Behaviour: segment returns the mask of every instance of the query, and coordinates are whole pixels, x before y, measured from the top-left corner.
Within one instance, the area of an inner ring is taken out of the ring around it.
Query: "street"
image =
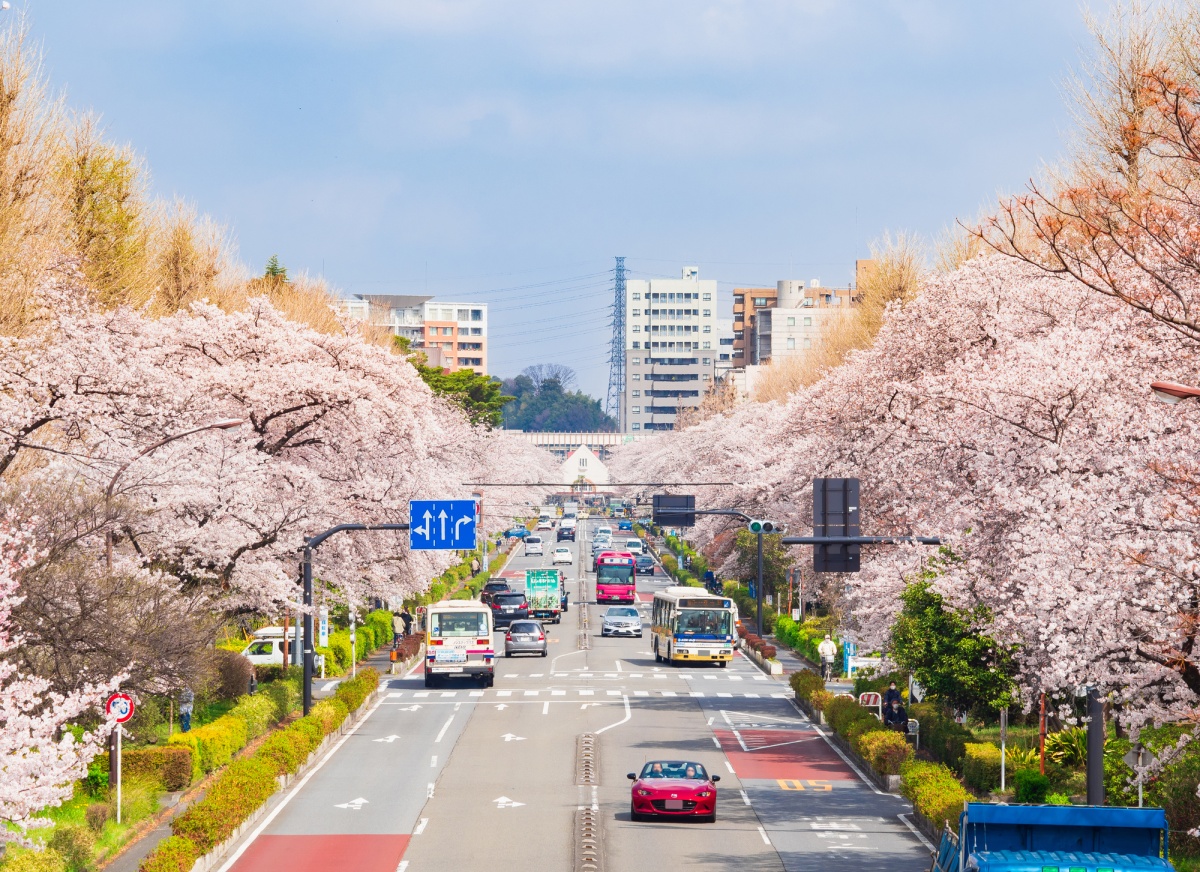
[[[725,670],[708,665],[680,668],[656,664],[649,647],[647,610],[654,591],[667,585],[665,575],[641,576],[638,589],[647,634],[643,639],[600,637],[602,607],[582,604],[591,597],[591,574],[580,571],[591,550],[582,531],[573,566],[565,567],[572,606],[559,625],[548,624],[549,656],[503,658],[503,634],[499,633],[495,687],[485,690],[470,682],[426,690],[420,665],[409,676],[385,676],[374,708],[315,768],[282,794],[219,868],[239,872],[344,868],[376,872],[456,869],[485,860],[490,869],[679,868],[758,870],[858,870],[865,864],[906,872],[928,869],[930,853],[900,816],[910,809],[903,799],[880,792],[862,780],[792,703],[788,685],[770,678],[740,655]],[[677,821],[631,822],[629,774],[653,759],[693,759],[721,776],[716,824]],[[549,567],[555,543],[548,541],[545,556],[525,558],[519,545],[504,574],[519,591],[524,569]],[[596,866],[583,864],[596,851]]]

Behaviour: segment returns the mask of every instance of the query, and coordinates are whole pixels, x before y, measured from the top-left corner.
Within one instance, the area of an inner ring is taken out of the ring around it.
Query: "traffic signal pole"
[[[763,552],[763,534],[760,530],[756,535],[757,541],[757,585],[756,590],[757,622],[757,629],[759,637],[763,637],[763,591],[764,575]]]

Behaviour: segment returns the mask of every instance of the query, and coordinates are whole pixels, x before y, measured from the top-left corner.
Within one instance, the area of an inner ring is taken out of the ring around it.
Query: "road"
[[[485,865],[492,870],[583,869],[595,837],[598,869],[812,870],[858,872],[864,867],[910,872],[929,868],[929,852],[901,816],[911,809],[901,798],[881,793],[861,779],[790,701],[791,691],[740,656],[727,668],[657,666],[646,639],[609,639],[599,636],[602,607],[582,604],[592,597],[591,577],[578,562],[591,553],[586,531],[574,545],[576,564],[566,568],[572,608],[560,625],[549,625],[549,656],[500,659],[493,689],[465,683],[427,691],[421,672],[388,678],[375,706],[315,769],[274,799],[268,815],[249,831],[220,868],[223,872],[307,872],[341,867],[362,872],[422,872]],[[721,776],[717,823],[630,821],[628,774],[655,758],[694,759]],[[550,566],[553,542],[542,557],[514,557],[505,573]],[[638,582],[643,609],[667,580],[660,574]],[[592,738],[594,767],[581,772],[581,737]],[[586,608],[588,627],[581,633],[581,608]]]

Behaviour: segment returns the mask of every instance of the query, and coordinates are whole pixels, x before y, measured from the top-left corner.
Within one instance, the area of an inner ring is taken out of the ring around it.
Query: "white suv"
[[[571,551],[568,547],[559,547],[554,550],[552,563],[556,565],[562,563],[573,565],[573,555]]]
[[[525,538],[524,543],[524,556],[537,555],[544,555],[542,538],[535,536],[530,536]]]

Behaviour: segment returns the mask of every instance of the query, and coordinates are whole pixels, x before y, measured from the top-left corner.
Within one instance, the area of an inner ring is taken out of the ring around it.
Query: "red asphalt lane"
[[[410,840],[410,835],[361,834],[357,835],[329,834],[325,835],[261,835],[251,843],[232,868],[231,872],[326,872],[337,869],[353,870],[357,872],[395,872]]]
[[[733,730],[715,729],[714,733],[739,778],[743,780],[849,781],[857,782],[858,778],[829,745],[814,730],[738,730],[748,750],[744,750]]]

